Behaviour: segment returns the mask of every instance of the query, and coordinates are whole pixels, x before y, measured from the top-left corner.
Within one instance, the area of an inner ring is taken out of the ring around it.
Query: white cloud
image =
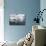
[[[16,19],[17,21],[21,21],[22,22],[24,20],[25,16],[24,14],[16,14],[18,15],[14,14],[11,14],[10,17],[10,19]]]

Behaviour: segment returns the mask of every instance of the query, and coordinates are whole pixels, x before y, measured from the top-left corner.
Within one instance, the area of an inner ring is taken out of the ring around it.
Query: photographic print
[[[26,18],[24,14],[11,14],[9,17],[9,24],[12,25],[25,25],[25,20]]]

